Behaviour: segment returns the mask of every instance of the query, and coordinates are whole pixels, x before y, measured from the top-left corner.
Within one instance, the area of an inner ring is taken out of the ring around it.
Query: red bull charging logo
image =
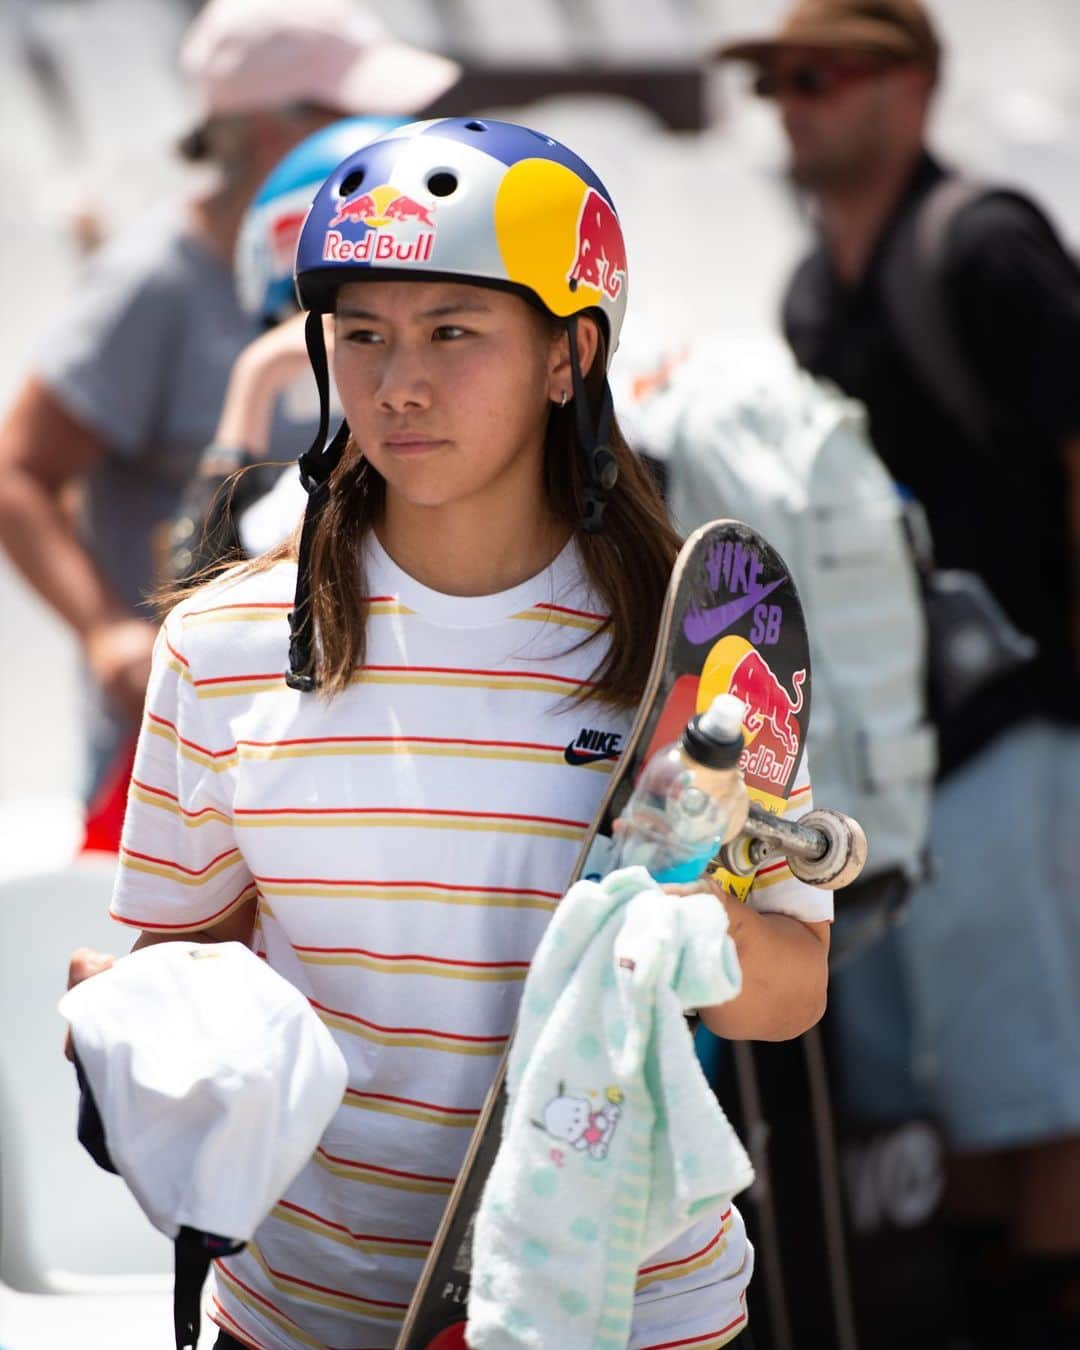
[[[567,275],[567,281],[572,291],[582,285],[603,291],[613,302],[618,298],[627,276],[627,257],[621,229],[613,208],[601,194],[590,188],[583,199],[577,226],[577,245],[575,258]]]
[[[416,200],[388,183],[364,191],[342,202],[329,224],[323,247],[323,260],[335,261],[422,263],[430,260],[435,237],[436,222],[433,216],[434,207]],[[336,226],[366,226],[363,236],[348,239]]]
[[[699,709],[706,707],[717,693],[729,692],[743,701],[747,709],[743,724],[747,743],[741,765],[749,783],[782,788],[794,774],[803,737],[799,716],[804,704],[803,689],[807,676],[805,668],[793,671],[791,692],[776,674],[765,657],[741,636],[728,635],[714,645],[703,667],[697,700]]]
[[[797,753],[800,742],[800,728],[796,717],[803,704],[802,686],[806,677],[805,670],[796,671],[793,676],[795,696],[791,696],[776,676],[767,662],[758,652],[751,649],[737,663],[732,673],[729,692],[747,704],[746,729],[755,736],[767,722],[773,735],[791,756]]]

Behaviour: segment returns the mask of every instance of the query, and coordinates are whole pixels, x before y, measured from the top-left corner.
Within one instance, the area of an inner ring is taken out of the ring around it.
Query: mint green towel
[[[659,891],[644,868],[634,867],[573,887],[559,906],[531,964],[510,1056],[504,1136],[476,1218],[467,1344],[480,1350],[625,1350],[630,1333],[638,1265],[708,1211],[722,1208],[754,1179],[750,1161],[703,1077],[683,1013],[723,1002],[739,993],[741,977],[724,907],[710,894],[673,897]]]

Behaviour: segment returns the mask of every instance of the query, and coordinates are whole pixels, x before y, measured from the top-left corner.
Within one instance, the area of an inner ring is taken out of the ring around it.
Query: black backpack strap
[[[1058,242],[1056,229],[1039,206],[1021,192],[958,175],[947,175],[904,212],[886,243],[881,273],[881,293],[893,333],[922,384],[978,451],[991,452],[996,413],[992,391],[987,390],[960,344],[950,310],[946,284],[949,247],[953,226],[964,209],[973,203],[993,198],[1009,200],[1022,208],[1044,231],[1048,240]]]
[[[905,212],[889,238],[881,273],[882,294],[894,334],[921,382],[976,448],[990,447],[993,415],[987,398],[957,338],[947,301],[945,271],[950,230],[964,207],[997,191],[982,182],[962,177],[946,176]]]

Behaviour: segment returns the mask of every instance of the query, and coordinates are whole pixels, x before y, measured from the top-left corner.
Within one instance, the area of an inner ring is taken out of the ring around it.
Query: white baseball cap
[[[120,959],[109,969],[76,985],[61,998],[58,1009],[69,1024],[78,1067],[101,1121],[108,1156],[153,1225],[177,1242],[177,1345],[195,1342],[181,1339],[182,1307],[197,1339],[198,1295],[211,1257],[237,1250],[251,1236],[310,1158],[344,1096],[348,1073],[341,1050],[301,992],[240,943],[204,944],[182,941],[152,945]],[[191,1239],[213,1238],[200,1246],[206,1257],[192,1275]]]
[[[407,115],[424,109],[457,81],[462,71],[455,61],[394,39],[371,11],[354,0],[208,0],[188,29],[180,53],[180,69],[197,87],[205,118],[309,102],[345,114]]]

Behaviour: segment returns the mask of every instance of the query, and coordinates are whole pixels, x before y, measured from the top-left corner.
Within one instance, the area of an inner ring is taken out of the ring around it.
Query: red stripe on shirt
[[[309,997],[310,1005],[324,1013],[350,1021],[390,1035],[426,1035],[438,1039],[453,1041],[461,1041],[478,1044],[501,1044],[508,1040],[509,1036],[479,1036],[447,1032],[424,1027],[389,1027],[352,1014],[330,1008]]]
[[[165,859],[124,848],[123,853],[125,857],[129,857],[168,867],[194,877],[201,876],[221,860],[231,855],[235,855],[239,860],[240,856],[239,850],[234,847],[224,851],[213,858],[201,868],[197,869],[190,868],[172,860]]]
[[[168,931],[191,932],[210,925],[233,908],[250,893],[257,894],[257,889],[253,882],[249,882],[231,901],[214,913],[201,919],[179,923],[164,923],[125,917],[110,908],[110,918],[122,924],[150,931]]]
[[[510,813],[459,811],[429,808],[417,809],[402,807],[367,807],[363,808],[337,807],[312,808],[308,807],[281,807],[277,808],[236,808],[235,818],[291,815],[318,816],[346,814],[351,816],[380,815],[434,817],[477,820],[499,820],[529,823],[558,825],[586,829],[590,822],[570,819]]]
[[[266,748],[301,745],[378,744],[459,745],[494,748],[527,749],[563,753],[564,747],[560,745],[526,742],[416,736],[401,735],[397,736],[346,736],[294,738],[276,741],[260,741],[239,739],[236,745]]]
[[[261,609],[280,610],[291,610],[294,606],[294,602],[237,602],[207,607],[202,609],[186,611],[182,618],[190,618],[205,614],[233,610]],[[387,602],[397,600],[397,596],[361,596],[362,603]]]
[[[315,1151],[330,1161],[343,1166],[417,1181],[452,1185],[456,1181],[456,1177],[445,1177],[415,1173],[373,1164],[359,1160],[346,1158],[332,1154],[321,1145]]]
[[[148,721],[164,727],[171,731],[176,737],[179,743],[197,751],[212,758],[226,757],[235,754],[236,750],[235,745],[225,750],[214,750],[181,736],[175,723],[148,710],[145,715]]]
[[[475,886],[410,879],[397,880],[306,877],[257,875],[254,879],[260,884],[271,885],[302,885],[347,886],[379,888],[425,888],[453,893],[474,893],[534,896],[538,898],[560,900],[564,892],[511,887]]]
[[[721,1227],[705,1246],[693,1254],[671,1261],[640,1268],[638,1274],[645,1275],[691,1262],[702,1256],[714,1247],[724,1235],[722,1226],[732,1214],[729,1207],[719,1218]]]
[[[312,1219],[329,1228],[337,1230],[358,1242],[366,1241],[389,1245],[430,1248],[432,1242],[428,1241],[353,1232],[344,1225],[326,1218],[312,1211],[285,1200],[278,1201],[280,1207]]]
[[[545,602],[540,602],[530,608],[545,610],[607,622],[611,616],[567,607]]]
[[[564,684],[571,687],[593,688],[598,687],[596,682],[547,673],[542,671],[494,670],[459,667],[440,667],[416,665],[358,665],[355,669],[360,672],[366,671],[384,673],[463,675],[483,676],[499,680],[522,679],[544,680]],[[224,676],[206,677],[192,681],[195,686],[240,682],[283,679],[283,672],[279,671]]]
[[[267,1297],[250,1286],[237,1276],[234,1271],[222,1264],[221,1260],[216,1260],[213,1266],[221,1268],[221,1272],[227,1282],[232,1281],[259,1303],[264,1305],[287,1322],[301,1330],[299,1324],[282,1309],[278,1307]]]
[[[291,943],[293,949],[298,952],[325,954],[356,954],[390,962],[405,962],[415,960],[452,967],[465,967],[473,969],[507,969],[512,968],[529,969],[530,961],[512,961],[486,962],[452,959],[416,953],[388,954],[366,949],[343,947],[321,947],[307,946]]]
[[[183,816],[194,819],[207,814],[215,814],[220,815],[225,814],[221,809],[215,806],[204,807],[197,811],[189,811],[180,804],[178,796],[164,789],[153,786],[132,777],[131,782],[135,787],[154,796],[159,796],[173,802],[178,808]]]
[[[249,1347],[249,1350],[263,1350],[224,1308],[216,1295],[212,1295],[213,1308],[209,1312],[211,1320],[215,1322],[243,1345]]]
[[[190,668],[190,662],[178,651],[173,647],[166,634],[164,637],[165,644],[171,654],[186,668]]]
[[[363,1092],[357,1089],[346,1088],[346,1098],[356,1098],[387,1101],[433,1111],[443,1114],[450,1114],[468,1116],[479,1116],[481,1108],[461,1108],[444,1106],[419,1100],[384,1094]]]
[[[641,1348],[641,1350],[673,1350],[677,1347],[690,1346],[724,1335],[746,1321],[746,1314],[744,1310],[733,1320],[726,1325],[716,1330],[698,1335],[676,1340],[660,1343],[655,1343]]]

